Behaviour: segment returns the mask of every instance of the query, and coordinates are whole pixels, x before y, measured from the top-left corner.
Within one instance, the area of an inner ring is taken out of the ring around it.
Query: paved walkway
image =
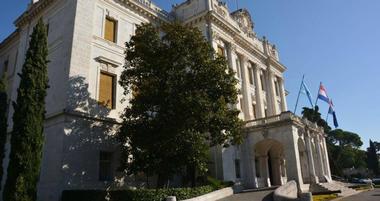
[[[372,191],[369,191],[361,193],[348,197],[342,199],[341,201],[379,201],[380,199],[380,189],[378,188]]]
[[[232,196],[219,200],[217,201],[273,201],[273,190],[269,190],[267,191],[250,192],[244,193],[236,194]]]

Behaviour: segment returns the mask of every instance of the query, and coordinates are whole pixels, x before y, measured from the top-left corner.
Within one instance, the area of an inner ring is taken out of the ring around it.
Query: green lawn
[[[327,201],[332,200],[338,198],[338,195],[336,194],[330,194],[328,195],[317,195],[313,196],[313,201]]]

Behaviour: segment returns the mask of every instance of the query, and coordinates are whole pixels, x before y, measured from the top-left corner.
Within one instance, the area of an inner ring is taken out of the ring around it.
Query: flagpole
[[[322,84],[322,83],[321,81],[318,89],[318,92],[315,104],[313,105],[317,106],[318,101],[319,97],[319,94],[320,88]]]
[[[296,103],[294,111],[294,114],[296,114],[296,112],[298,105],[299,100],[302,88],[302,85],[304,81],[305,75],[303,75],[302,82],[301,82],[299,91]]]

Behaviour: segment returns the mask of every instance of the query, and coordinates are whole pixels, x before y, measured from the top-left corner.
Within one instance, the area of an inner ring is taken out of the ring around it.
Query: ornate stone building
[[[21,70],[31,32],[38,19],[42,17],[48,25],[49,63],[49,73],[50,85],[46,102],[45,143],[38,195],[41,201],[58,201],[63,189],[103,189],[112,185],[123,186],[145,184],[136,177],[127,178],[117,171],[119,153],[117,144],[113,138],[120,120],[120,114],[128,103],[120,101],[125,98],[122,88],[117,84],[124,62],[124,44],[134,33],[135,25],[145,22],[157,24],[177,19],[186,24],[199,28],[218,54],[226,57],[230,67],[234,70],[239,81],[238,88],[242,91],[237,106],[241,111],[240,118],[247,122],[244,131],[245,139],[243,145],[226,148],[215,147],[210,150],[210,174],[220,179],[236,182],[246,188],[257,188],[280,185],[290,180],[297,180],[302,191],[308,191],[310,184],[331,181],[324,131],[316,125],[287,112],[286,94],[283,74],[287,69],[279,60],[277,48],[267,40],[256,35],[250,13],[245,8],[230,13],[225,3],[217,0],[189,0],[174,6],[170,14],[147,0],[33,0],[26,11],[14,22],[18,29],[0,44],[0,75],[7,73],[8,87],[10,101],[16,100],[19,79],[17,75]],[[11,132],[13,107],[9,107],[9,132]],[[4,160],[6,167],[8,159]],[[114,185],[113,180],[119,181]],[[9,143],[7,149],[9,153]]]

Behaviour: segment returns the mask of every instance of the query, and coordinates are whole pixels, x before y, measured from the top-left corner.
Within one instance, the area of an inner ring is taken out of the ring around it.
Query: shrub
[[[163,201],[166,197],[171,196],[176,196],[178,200],[183,200],[192,198],[200,196],[211,192],[217,190],[211,186],[201,186],[203,187],[189,188],[182,188],[160,189],[145,189],[131,190],[109,191],[110,201]],[[106,201],[107,192],[102,190],[67,190],[62,193],[62,201]]]
[[[235,184],[232,182],[224,182],[209,176],[207,178],[207,184],[211,186],[215,189],[220,189],[233,186]]]

